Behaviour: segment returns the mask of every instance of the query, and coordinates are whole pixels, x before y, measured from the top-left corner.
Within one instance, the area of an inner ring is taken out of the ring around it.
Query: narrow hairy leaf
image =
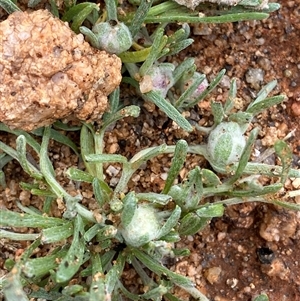
[[[121,215],[121,221],[123,226],[126,227],[130,224],[135,213],[135,211],[137,207],[137,199],[134,193],[133,192],[129,192],[125,197],[123,200],[123,205],[124,203],[123,209]]]
[[[174,182],[183,166],[186,158],[188,146],[187,142],[184,140],[179,140],[176,144],[175,150],[174,152],[174,156],[172,160],[171,166],[169,170],[167,178],[165,184],[165,186],[162,192],[163,194],[167,194],[169,191]]]
[[[55,276],[58,283],[62,283],[67,281],[71,279],[79,269],[83,262],[83,258],[85,250],[85,245],[84,238],[79,236],[79,233],[83,231],[81,217],[78,215],[75,219],[75,223],[72,243],[66,255],[62,260],[59,266]]]
[[[181,220],[180,226],[178,231],[180,235],[193,235],[204,228],[207,224],[210,219],[211,218],[203,217],[198,217],[200,216],[196,214],[191,212],[184,216]]]

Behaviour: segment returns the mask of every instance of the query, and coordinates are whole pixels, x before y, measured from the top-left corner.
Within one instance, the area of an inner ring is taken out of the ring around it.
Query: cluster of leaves
[[[300,177],[300,172],[291,168],[291,153],[284,141],[277,141],[274,150],[281,160],[281,167],[249,162],[252,148],[259,130],[253,129],[245,140],[245,133],[254,115],[282,101],[284,96],[266,97],[276,84],[275,80],[265,86],[244,112],[232,112],[236,95],[236,86],[233,80],[228,98],[224,105],[218,102],[212,103],[213,124],[212,128],[195,128],[208,134],[208,145],[190,146],[182,139],[174,146],[161,145],[140,151],[129,160],[121,155],[103,153],[105,132],[114,123],[127,116],[138,117],[140,107],[134,105],[123,107],[119,99],[119,88],[110,95],[110,110],[104,115],[100,129],[88,123],[73,129],[58,122],[52,128],[48,127],[29,133],[11,129],[0,123],[0,130],[17,136],[15,149],[0,141],[0,185],[5,186],[5,176],[2,168],[14,158],[33,179],[32,183],[20,183],[22,188],[45,199],[42,211],[16,203],[22,213],[5,210],[0,211],[1,225],[9,228],[0,230],[0,236],[13,240],[33,241],[17,262],[8,259],[5,264],[10,273],[2,279],[1,287],[8,301],[29,300],[23,289],[34,284],[36,289],[29,294],[29,298],[43,298],[47,300],[139,300],[144,299],[161,300],[162,296],[170,300],[179,300],[172,293],[172,288],[176,285],[187,291],[197,300],[208,300],[189,279],[171,271],[162,265],[165,257],[183,256],[190,252],[186,249],[177,249],[174,244],[184,236],[196,234],[214,217],[222,216],[226,205],[248,202],[270,202],[266,195],[274,194],[282,188],[287,177]],[[213,11],[214,16],[205,4],[200,4],[206,15],[202,16],[172,1],[129,1],[132,5],[132,11],[119,15],[115,1],[107,0],[103,10],[93,3],[72,3],[66,1],[62,20],[69,22],[74,31],[84,33],[95,47],[103,48],[98,35],[103,31],[97,24],[105,23],[126,38],[126,47],[120,51],[115,51],[123,61],[123,69],[131,76],[123,77],[123,81],[133,86],[142,98],[155,104],[181,127],[188,132],[194,128],[180,113],[190,108],[206,97],[221,81],[224,71],[220,72],[208,86],[204,76],[195,71],[194,59],[190,58],[176,66],[160,62],[164,57],[176,54],[193,42],[189,37],[189,25],[185,24],[170,36],[165,35],[165,28],[169,22],[223,22],[266,18],[269,12],[277,9],[278,5],[273,3],[263,10],[255,11],[255,1],[243,1],[241,5]],[[85,169],[69,168],[65,175],[71,180],[79,184],[85,182],[91,184],[101,219],[81,204],[82,195],[71,196],[56,179],[55,173],[47,152],[50,138],[68,146],[84,161]],[[165,153],[174,153],[164,188],[161,193],[128,191],[128,184],[132,176],[146,161]],[[190,171],[185,182],[173,185],[185,161],[187,153],[203,154],[217,173],[223,173],[222,180],[214,171],[197,167]],[[129,291],[124,285],[121,276],[126,263],[133,267],[147,290],[139,295]],[[104,180],[103,163],[122,164],[122,173],[117,185],[113,190]],[[51,204],[58,199],[64,200],[65,211],[61,219],[49,216]],[[57,247],[42,258],[30,258],[37,246],[53,243]],[[72,141],[60,131],[80,131],[80,152]],[[26,227],[39,229],[38,233],[27,234],[10,231],[9,227]],[[18,9],[14,1],[0,0],[0,5],[10,13]],[[272,203],[299,211],[299,206],[273,198]],[[263,187],[258,180],[260,174],[277,179]],[[34,164],[28,157],[28,144],[40,160]],[[91,283],[73,284],[72,279],[90,277]],[[151,34],[146,30],[149,23],[159,24]],[[59,12],[55,2],[51,1],[52,12],[59,17]],[[235,136],[245,143],[241,147],[237,147]],[[30,1],[30,6],[35,6],[40,1]],[[217,195],[218,201],[208,202]],[[41,145],[35,137],[42,137]],[[156,275],[155,279],[149,275],[150,271]],[[262,294],[257,300],[266,300]],[[155,78],[167,79],[155,82]],[[141,217],[144,225],[141,230]],[[180,91],[179,95],[173,91]]]
[[[192,235],[204,228],[211,218],[223,215],[224,205],[251,202],[270,202],[264,195],[274,194],[280,189],[288,176],[300,177],[300,172],[291,168],[291,154],[285,142],[279,141],[275,146],[275,151],[282,161],[282,167],[248,162],[257,133],[256,129],[251,131],[238,163],[228,165],[227,176],[223,182],[213,171],[197,167],[191,170],[185,182],[174,185],[188,152],[200,153],[212,160],[206,145],[190,146],[182,139],[174,146],[163,145],[142,150],[129,160],[118,154],[103,154],[103,136],[109,125],[126,116],[138,116],[139,108],[131,105],[118,110],[119,90],[110,95],[111,111],[105,114],[102,127],[95,131],[92,125],[83,124],[80,130],[81,155],[86,167],[85,171],[72,167],[65,173],[72,181],[91,183],[101,216],[100,220],[95,218],[93,214],[80,203],[81,195],[73,197],[56,181],[54,171],[47,153],[49,139],[54,139],[67,145],[77,152],[76,145],[58,131],[63,125],[57,123],[53,129],[47,127],[30,134],[20,131],[14,131],[1,124],[0,130],[17,135],[16,150],[0,142],[0,148],[5,152],[1,159],[1,164],[12,158],[18,160],[24,170],[35,180],[31,183],[21,183],[22,188],[29,190],[33,194],[45,197],[44,208],[41,212],[32,207],[27,207],[17,204],[23,213],[12,212],[8,210],[0,211],[1,225],[11,227],[28,227],[41,229],[39,233],[29,234],[16,233],[8,230],[1,230],[1,236],[14,240],[34,240],[18,262],[6,261],[6,267],[13,270],[3,281],[3,288],[7,300],[28,300],[26,295],[21,287],[35,283],[40,289],[31,293],[30,297],[43,298],[50,300],[94,300],[117,299],[121,296],[134,300],[143,299],[160,300],[162,295],[171,300],[178,300],[171,293],[173,285],[180,286],[198,300],[209,300],[194,287],[189,279],[170,271],[161,264],[165,256],[188,255],[188,250],[175,248],[174,243],[185,235]],[[162,153],[175,153],[163,191],[159,194],[150,192],[144,193],[127,192],[127,185],[134,172],[146,161]],[[270,84],[262,90],[256,100],[243,112],[229,114],[233,99],[235,87],[233,82],[230,96],[223,107],[216,103],[214,113],[215,124],[211,130],[210,137],[219,124],[225,123],[224,116],[230,120],[236,120],[241,127],[249,123],[249,117],[281,98],[277,97],[264,98],[270,89]],[[141,295],[136,295],[126,289],[122,283],[120,278],[126,262],[133,266],[148,291]],[[103,163],[122,163],[122,175],[115,189],[111,189],[103,179]],[[62,218],[49,217],[50,205],[58,198],[65,200],[66,210]],[[52,243],[58,244],[52,252],[43,257],[33,259],[29,257],[37,246]],[[27,158],[26,144],[36,151],[40,159],[37,169]],[[281,179],[276,183],[264,187],[257,181],[257,177],[262,174]],[[75,277],[87,277],[92,276],[92,282],[89,286],[81,284],[71,285],[70,281]],[[274,199],[272,203],[299,210],[299,206]],[[218,195],[219,201],[210,203],[205,200]],[[158,275],[155,281],[148,275],[147,269]],[[42,144],[38,143],[33,135],[42,135]],[[173,210],[164,210],[166,204],[173,203]],[[66,244],[60,245],[71,236],[72,240]],[[44,290],[45,285],[52,287],[50,292]],[[229,143],[228,148],[235,146]],[[141,229],[141,215],[143,224]]]

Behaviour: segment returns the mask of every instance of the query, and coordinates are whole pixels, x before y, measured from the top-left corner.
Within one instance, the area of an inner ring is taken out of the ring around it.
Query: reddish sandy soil
[[[170,268],[190,277],[201,291],[214,301],[249,301],[260,293],[266,292],[271,300],[292,301],[300,300],[300,214],[262,203],[237,205],[227,208],[223,218],[213,219],[204,231],[192,237],[187,237],[178,245],[190,248],[191,256],[178,259]],[[209,80],[223,68],[227,68],[227,74],[220,87],[213,95],[190,112],[190,119],[203,124],[209,123],[211,119],[209,104],[210,99],[224,100],[227,92],[229,79],[236,77],[238,81],[239,108],[245,107],[263,85],[274,79],[279,80],[275,93],[284,93],[287,97],[285,102],[258,116],[253,125],[261,125],[261,130],[257,146],[260,151],[272,146],[276,139],[284,137],[295,129],[294,136],[288,140],[294,153],[293,167],[299,167],[300,157],[300,59],[300,2],[283,0],[281,9],[264,21],[205,26],[194,31],[208,32],[209,35],[194,35],[194,44],[175,58],[169,60],[183,60],[186,56],[195,57],[198,71],[206,73]],[[196,132],[187,134],[180,130],[163,114],[151,105],[144,103],[125,89],[123,97],[125,103],[136,103],[142,106],[142,114],[138,119],[128,118],[118,123],[112,131],[106,134],[106,152],[117,153],[130,157],[142,148],[162,143],[173,144],[180,138],[186,139],[190,144],[202,143],[202,135]],[[26,192],[22,192],[18,185],[19,181],[26,181],[26,176],[15,162],[11,162],[5,169],[7,176],[8,188],[0,190],[0,205],[12,210],[16,199],[21,199],[23,205],[41,206],[40,200]],[[160,175],[170,163],[170,157],[164,156],[149,162],[147,167],[139,172],[130,185],[139,191],[160,191],[164,185]],[[77,163],[77,158],[65,147],[53,143],[49,151],[57,173],[62,176],[64,168]],[[0,275],[6,273],[2,263],[9,257],[14,257],[17,251],[27,245],[1,240]],[[182,179],[190,169],[197,165],[202,165],[203,159],[197,156],[189,155],[184,169],[181,174]],[[263,76],[262,81],[246,82],[250,68],[261,69]],[[4,133],[0,133],[0,140],[14,145],[12,137]],[[287,189],[300,189],[300,184],[292,181],[285,184]],[[182,298],[187,298],[182,291],[177,291]],[[86,196],[90,198],[90,192],[86,190]],[[300,203],[300,199],[292,200]],[[132,278],[124,281],[131,282]],[[130,275],[125,273],[124,278]]]

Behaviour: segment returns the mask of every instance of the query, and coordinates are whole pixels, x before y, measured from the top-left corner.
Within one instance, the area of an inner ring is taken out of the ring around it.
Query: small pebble
[[[289,279],[290,271],[289,269],[280,258],[276,258],[270,265],[262,265],[261,270],[262,268],[262,272],[266,274],[270,277],[278,277],[282,280],[288,281]]]
[[[300,102],[296,102],[296,101],[292,104],[291,108],[292,112],[293,115],[298,117],[299,115],[300,117]]]
[[[261,82],[263,82],[264,78],[264,72],[262,69],[258,68],[249,68],[245,76],[246,76],[246,82],[250,84],[254,89],[258,90],[260,87]]]
[[[232,288],[235,288],[238,282],[238,279],[234,278],[230,278],[232,279],[227,279],[226,282],[226,284]]]
[[[193,25],[193,34],[196,35],[210,35],[212,33],[212,29],[207,25],[209,24],[200,23]]]
[[[219,232],[217,236],[218,241],[222,241],[226,236],[226,232]]]
[[[120,171],[121,170],[114,167],[115,166],[110,165],[106,170],[107,174],[112,177],[112,176],[116,176]]]
[[[258,64],[263,70],[267,71],[271,69],[271,63],[269,59],[264,57],[262,57],[258,59]]]
[[[300,178],[297,178],[292,182],[292,186],[296,189],[300,189]]]
[[[206,271],[205,276],[209,283],[212,284],[213,284],[219,281],[220,275],[222,271],[220,267],[213,267],[211,268],[210,268]]]

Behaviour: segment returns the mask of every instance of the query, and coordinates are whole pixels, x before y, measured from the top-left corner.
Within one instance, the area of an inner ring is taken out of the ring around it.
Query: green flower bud
[[[235,122],[221,122],[216,128],[212,130],[209,136],[207,146],[208,160],[215,170],[221,172],[226,170],[226,166],[230,165],[239,161],[243,152],[244,148],[246,144],[246,140],[243,132],[239,124]]]
[[[143,245],[147,243],[156,238],[159,233],[160,225],[159,221],[157,217],[157,213],[156,209],[149,205],[142,204],[137,207],[130,223],[125,227],[123,226],[120,231],[126,243],[127,244],[134,247],[138,247]]]
[[[99,23],[95,25],[92,30],[96,37],[99,47],[105,50],[110,53],[119,54],[127,50],[131,47],[132,43],[132,37],[128,27],[124,23],[112,20],[111,21]]]

